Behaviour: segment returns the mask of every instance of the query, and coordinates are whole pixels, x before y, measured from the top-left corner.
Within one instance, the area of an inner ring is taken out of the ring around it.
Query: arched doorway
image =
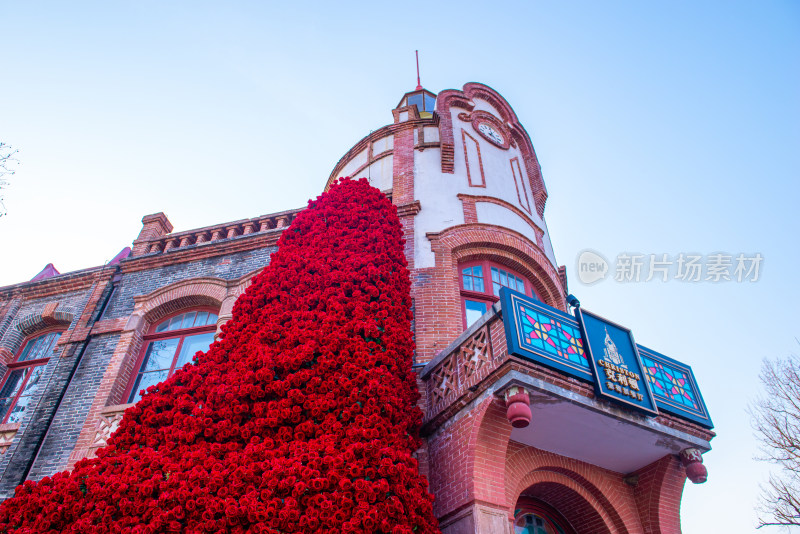
[[[598,504],[590,495],[571,484],[552,480],[535,483],[522,491],[517,501],[514,512],[514,534],[612,534],[606,515],[598,510]]]

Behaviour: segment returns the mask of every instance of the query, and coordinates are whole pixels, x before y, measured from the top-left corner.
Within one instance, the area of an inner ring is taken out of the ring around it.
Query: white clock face
[[[480,123],[478,126],[479,131],[488,138],[493,141],[500,145],[504,145],[504,140],[503,136],[487,123]]]

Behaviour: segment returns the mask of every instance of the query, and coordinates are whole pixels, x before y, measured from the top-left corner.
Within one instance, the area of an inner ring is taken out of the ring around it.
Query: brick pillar
[[[686,477],[685,471],[679,459],[673,455],[669,455],[635,472],[638,477],[637,484],[634,494],[644,534],[681,534],[680,519],[680,509],[681,497]]]
[[[138,237],[133,243],[132,256],[136,256],[148,253],[150,249],[148,242],[159,238],[169,233],[173,230],[173,226],[163,212],[160,212],[155,214],[147,215],[142,219],[143,227]]]

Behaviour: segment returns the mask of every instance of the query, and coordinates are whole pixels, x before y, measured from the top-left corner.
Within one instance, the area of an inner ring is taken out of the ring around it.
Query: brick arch
[[[541,500],[555,509],[567,520],[572,528],[579,534],[620,534],[629,532],[624,527],[618,530],[605,508],[597,499],[580,484],[564,474],[546,470],[537,470],[527,475],[524,480],[526,485],[520,496]]]
[[[469,481],[475,500],[496,504],[504,508],[509,509],[512,516],[514,502],[507,499],[504,490],[506,484],[505,478],[506,451],[508,446],[512,428],[506,417],[505,410],[500,401],[494,397],[490,397],[483,402],[477,411],[473,428],[470,437],[468,450],[472,452],[468,465]]]
[[[75,310],[71,307],[64,307],[58,310],[59,302],[50,302],[42,310],[28,314],[14,321],[2,337],[0,341],[0,364],[4,365],[13,360],[26,338],[43,331],[56,328],[68,329],[75,318]]]
[[[686,478],[685,471],[676,455],[668,455],[634,473],[639,477],[635,495],[637,507],[646,534],[667,533],[681,533],[680,516],[680,505]]]
[[[508,266],[528,278],[546,303],[551,306],[565,310],[565,298],[558,274],[538,247],[527,238],[516,231],[499,226],[479,223],[472,223],[451,227],[437,235],[438,244],[449,250],[456,265],[460,262],[478,259],[489,259]]]
[[[128,319],[109,363],[105,370],[98,392],[93,401],[68,464],[71,469],[77,461],[97,450],[96,439],[98,433],[108,429],[101,414],[105,408],[124,408],[124,394],[130,381],[143,344],[143,338],[151,326],[167,316],[186,308],[208,306],[218,310],[217,333],[224,319],[222,313],[226,302],[231,309],[235,300],[245,289],[252,278],[262,269],[258,269],[236,279],[228,280],[212,277],[190,278],[173,283],[147,294],[134,297],[134,310]]]
[[[143,318],[146,324],[150,325],[171,314],[185,308],[205,306],[213,307],[219,310],[223,302],[228,295],[230,282],[220,278],[207,277],[183,280],[156,290],[146,295],[139,296],[134,298],[135,303],[134,314],[138,315]]]
[[[15,326],[23,336],[27,337],[39,331],[58,326],[67,327],[71,324],[74,319],[75,315],[74,309],[70,307],[50,310],[47,307],[42,311],[30,314],[18,320]]]
[[[231,282],[219,278],[205,277],[182,280],[156,290],[148,294],[134,297],[134,310],[129,320],[111,363],[104,376],[104,381],[110,384],[108,396],[97,404],[97,412],[107,404],[114,404],[124,401],[122,397],[132,375],[143,344],[143,338],[151,326],[165,317],[186,308],[201,307],[210,307],[219,311],[226,296]]]
[[[521,515],[532,513],[539,515],[556,524],[560,527],[565,534],[577,534],[569,522],[562,513],[538,498],[521,495],[515,505],[513,512],[515,524],[517,518]]]
[[[515,502],[517,498],[538,480],[541,472],[550,473],[561,480],[570,480],[569,488],[577,487],[581,489],[580,493],[590,500],[609,526],[613,526],[612,532],[627,533],[629,530],[612,500],[616,500],[620,503],[626,497],[611,488],[620,486],[621,476],[596,467],[548,452],[519,444],[513,444],[509,449],[506,461],[506,478],[505,497],[508,502]],[[555,503],[542,499],[557,507]],[[579,532],[583,531],[573,524]],[[531,496],[541,498],[537,494]]]
[[[506,418],[505,409],[501,401],[492,396],[474,408],[469,436],[465,469],[467,473],[467,494],[477,502],[487,503],[507,511],[509,520],[513,521],[515,505],[522,494],[541,500],[557,509],[579,533],[603,533],[626,534],[639,531],[638,525],[627,526],[611,499],[616,499],[621,506],[627,496],[619,495],[619,490],[610,489],[621,484],[620,476],[581,462],[510,441],[512,427]],[[531,491],[538,484],[544,484]],[[610,493],[605,494],[600,487]]]

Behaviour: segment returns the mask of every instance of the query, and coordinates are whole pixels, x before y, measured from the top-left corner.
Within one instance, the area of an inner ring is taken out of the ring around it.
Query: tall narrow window
[[[489,261],[476,261],[459,265],[460,273],[460,286],[462,301],[462,308],[465,328],[470,326],[489,310],[493,303],[499,300],[500,288],[506,287],[529,296],[539,298],[531,283],[518,273]]]
[[[137,373],[128,389],[127,402],[132,403],[138,401],[141,396],[140,392],[167,379],[176,370],[191,362],[195,353],[207,351],[213,340],[218,315],[208,310],[196,310],[179,314],[165,320],[154,326],[144,339],[145,345],[138,364]]]
[[[8,370],[0,392],[0,413],[2,417],[0,423],[19,423],[28,408],[32,405],[35,395],[39,390],[45,366],[52,354],[61,332],[48,332],[26,340],[16,359],[8,365]]]

